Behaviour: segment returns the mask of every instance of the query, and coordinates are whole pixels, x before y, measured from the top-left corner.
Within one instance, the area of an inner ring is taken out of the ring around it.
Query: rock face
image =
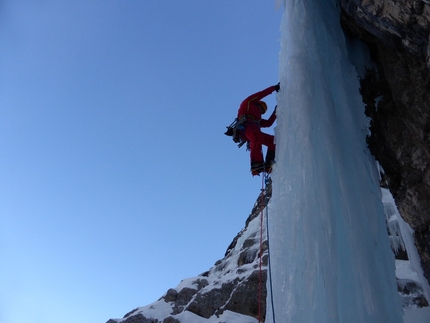
[[[205,322],[215,317],[221,322],[237,322],[240,315],[241,322],[264,322],[266,313],[266,285],[268,254],[267,242],[264,237],[260,244],[260,218],[261,212],[271,197],[271,182],[265,191],[260,194],[246,222],[245,228],[239,232],[227,249],[224,258],[216,262],[210,270],[196,277],[183,280],[176,288],[171,288],[157,301],[147,306],[135,309],[127,314],[121,319],[111,319],[106,323],[177,323],[191,321]]]
[[[405,221],[415,230],[415,240],[420,255],[425,277],[430,281],[430,69],[430,50],[429,43],[430,21],[430,0],[340,0],[342,11],[341,21],[344,29],[350,37],[356,37],[368,44],[374,64],[373,68],[368,70],[365,77],[361,81],[361,91],[366,107],[366,113],[371,119],[371,134],[368,138],[368,146],[384,170],[382,185],[388,187],[395,199],[400,212]]]

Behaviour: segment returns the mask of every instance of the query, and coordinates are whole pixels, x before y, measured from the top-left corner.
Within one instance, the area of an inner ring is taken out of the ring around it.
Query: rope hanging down
[[[263,246],[263,224],[264,210],[266,210],[266,230],[268,257],[268,264],[267,277],[269,280],[270,300],[273,320],[274,323],[275,323],[275,316],[273,300],[273,295],[272,280],[270,260],[269,242],[268,203],[269,199],[270,199],[267,185],[271,185],[271,180],[269,175],[265,174],[262,178],[261,198],[260,202],[262,206],[260,214],[260,242],[259,265],[259,285],[258,289],[259,293],[258,299],[259,309],[259,323],[263,322],[262,321],[262,306],[263,298],[262,300],[263,279],[262,268]],[[266,317],[267,315],[267,306],[266,308]]]
[[[258,296],[259,316],[258,314],[259,320],[258,318],[259,323],[262,322],[262,309],[261,311],[262,305],[262,265],[263,243],[263,217],[264,209],[266,206],[267,199],[265,197],[265,184],[264,177],[266,176],[262,176],[262,182],[261,195],[260,193],[261,200],[260,202],[262,206],[261,208],[260,217],[260,241],[259,262],[259,277]]]
[[[272,313],[273,323],[276,323],[275,317],[275,313],[274,304],[272,278],[272,273],[271,268],[272,270],[271,261],[270,250],[269,246],[270,242],[269,231],[269,215],[268,204],[269,198],[267,194],[266,195],[266,235],[268,247],[268,265],[267,276],[269,280],[270,300]],[[266,177],[266,182],[265,180],[266,188],[270,177]]]

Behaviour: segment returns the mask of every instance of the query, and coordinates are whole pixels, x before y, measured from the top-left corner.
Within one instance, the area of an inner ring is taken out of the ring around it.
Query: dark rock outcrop
[[[429,305],[426,299],[423,295],[423,291],[422,287],[417,284],[416,282],[408,280],[398,280],[398,292],[402,295],[403,307],[406,308],[414,307],[419,308],[428,307]]]
[[[369,148],[384,170],[382,185],[388,187],[395,199],[402,217],[415,231],[415,242],[419,252],[425,277],[430,281],[430,67],[429,33],[430,29],[430,3],[419,0],[399,0],[395,1],[375,0],[341,0],[342,12],[342,25],[349,36],[356,37],[368,44],[374,64],[361,81],[361,91],[366,107],[366,113],[371,119],[371,134],[368,139]]]
[[[260,310],[263,318],[265,317],[266,309],[266,298],[267,292],[266,288],[267,270],[264,270],[260,273],[259,271],[255,271],[241,284],[233,291],[230,298],[225,307],[225,309],[235,312],[244,312],[249,313],[246,315],[252,316],[258,318]],[[259,292],[260,280],[261,279],[261,290]],[[260,296],[261,298],[261,303],[260,300]]]

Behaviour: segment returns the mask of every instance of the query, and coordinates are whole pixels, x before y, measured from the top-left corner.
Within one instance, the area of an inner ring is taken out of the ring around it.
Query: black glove
[[[280,88],[280,83],[279,81],[277,85],[275,85],[275,88],[276,92],[279,92]]]

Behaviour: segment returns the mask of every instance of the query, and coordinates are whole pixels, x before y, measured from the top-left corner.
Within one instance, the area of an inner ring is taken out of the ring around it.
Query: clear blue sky
[[[111,318],[119,318],[132,309],[155,301],[169,288],[174,287],[183,279],[197,275],[209,269],[223,254],[237,232],[241,230],[259,192],[262,180],[249,174],[249,156],[244,147],[240,149],[223,133],[235,116],[240,103],[245,97],[278,82],[279,29],[282,12],[274,1],[252,0],[177,1],[139,0],[4,0],[0,7],[0,323],[35,323],[104,322]],[[271,114],[275,103],[275,94],[266,100]]]

